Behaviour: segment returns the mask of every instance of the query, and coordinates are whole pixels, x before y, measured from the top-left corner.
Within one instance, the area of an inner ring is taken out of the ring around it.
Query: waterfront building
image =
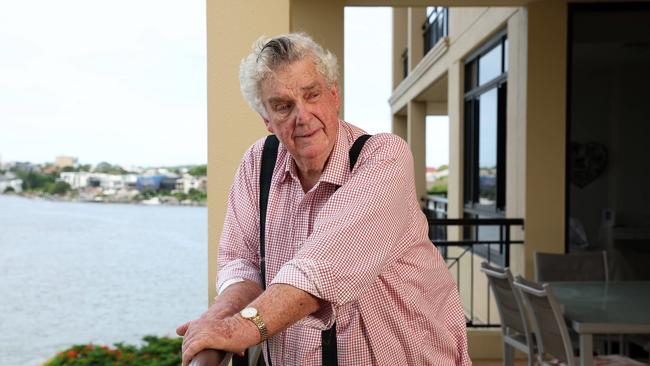
[[[76,157],[66,156],[58,156],[55,158],[55,162],[54,164],[56,168],[61,169],[67,167],[74,167],[78,164],[78,160]]]
[[[187,194],[189,193],[190,189],[194,189],[205,192],[207,187],[207,180],[206,176],[196,177],[189,174],[185,174],[180,178],[176,182],[175,190]]]
[[[1,194],[8,190],[13,190],[13,192],[18,193],[22,192],[22,183],[23,183],[22,179],[17,178],[14,174],[10,173],[6,173],[5,175],[0,175],[0,194]]]

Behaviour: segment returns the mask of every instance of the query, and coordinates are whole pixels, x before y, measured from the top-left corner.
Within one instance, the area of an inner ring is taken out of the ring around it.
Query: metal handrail
[[[204,349],[195,356],[190,363],[189,366],[219,366],[225,354],[224,352],[211,349]]]
[[[519,218],[456,218],[452,219],[446,218],[438,212],[425,209],[429,226],[429,236],[431,240],[437,247],[445,260],[450,271],[455,271],[459,292],[469,291],[469,309],[466,309],[466,322],[468,327],[500,327],[499,323],[491,322],[491,310],[489,305],[490,293],[487,287],[485,288],[487,299],[485,313],[485,319],[480,319],[476,317],[474,298],[475,289],[474,284],[474,267],[473,263],[475,256],[482,256],[488,263],[492,264],[499,260],[501,266],[508,266],[510,261],[510,245],[523,245],[525,240],[512,240],[510,231],[512,227],[524,227],[524,220]],[[447,235],[449,225],[464,228],[473,228],[473,238],[462,237],[457,240],[448,240]],[[478,227],[498,227],[498,238],[480,238]],[[461,263],[464,260],[470,261],[469,271],[461,271]],[[449,249],[455,247],[461,251],[454,254]],[[499,251],[493,251],[491,246],[498,246]],[[469,280],[462,281],[465,276],[469,277]],[[431,203],[427,202],[427,207]]]

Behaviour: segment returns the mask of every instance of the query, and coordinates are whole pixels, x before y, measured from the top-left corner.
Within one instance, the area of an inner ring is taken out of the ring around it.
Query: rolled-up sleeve
[[[219,268],[217,284],[217,288],[221,287],[224,282],[234,278],[246,279],[261,284],[259,264],[259,225],[257,196],[258,198],[258,189],[255,176],[257,168],[254,157],[261,146],[260,140],[244,154],[237,171],[228,197],[227,210],[223,229],[220,239],[218,258],[218,264]]]
[[[282,283],[291,285],[309,293],[330,304],[316,314],[303,320],[302,323],[320,327],[328,327],[338,306],[357,299],[372,285],[385,267],[396,261],[412,242],[407,239],[409,224],[413,210],[407,203],[416,201],[413,176],[413,161],[409,148],[400,138],[390,135],[382,135],[377,139],[372,138],[373,144],[360,159],[349,180],[331,196],[316,219],[312,233],[294,258],[285,263],[274,278],[272,283]]]

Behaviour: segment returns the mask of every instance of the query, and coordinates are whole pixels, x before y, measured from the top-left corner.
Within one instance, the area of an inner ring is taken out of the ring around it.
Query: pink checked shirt
[[[338,365],[471,365],[467,349],[465,320],[456,287],[444,261],[427,236],[427,222],[419,206],[415,191],[412,156],[405,142],[392,134],[377,134],[367,141],[352,172],[349,168],[349,150],[355,139],[365,132],[341,120],[334,150],[318,183],[307,194],[302,191],[294,161],[285,148],[280,145],[270,191],[266,227],[267,285],[279,283],[292,285],[326,301],[329,305],[271,338],[269,342],[273,365],[321,365],[321,331],[337,322]],[[259,176],[263,142],[261,138],[246,152],[237,171],[229,197],[227,214],[220,244],[218,286],[230,279],[240,277],[261,283],[259,264]]]

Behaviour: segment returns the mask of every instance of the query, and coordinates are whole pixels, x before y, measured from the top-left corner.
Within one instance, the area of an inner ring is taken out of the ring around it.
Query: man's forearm
[[[292,286],[283,284],[274,284],[267,289],[263,294],[253,301],[250,305],[258,309],[261,317],[266,325],[269,336],[277,334],[296,322],[317,311],[321,305],[319,299],[308,293],[302,290]]]
[[[261,287],[256,283],[245,279],[243,282],[236,283],[227,287],[224,291],[215,298],[215,302],[211,307],[213,310],[212,315],[219,318],[223,318],[234,315],[245,307],[258,297],[263,291]]]

